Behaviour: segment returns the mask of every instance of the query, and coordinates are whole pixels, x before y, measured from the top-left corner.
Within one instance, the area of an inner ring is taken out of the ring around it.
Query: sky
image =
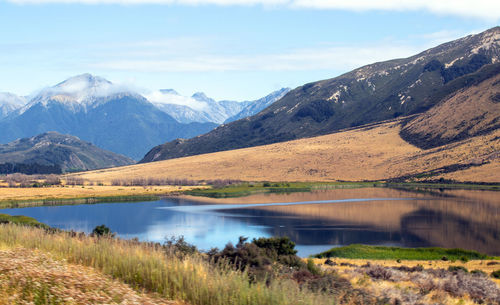
[[[145,93],[160,89],[172,88],[186,96],[200,91],[217,100],[254,100],[282,87],[294,88],[309,82],[335,77],[360,66],[378,61],[410,56],[441,43],[497,26],[500,19],[500,1],[479,0],[267,0],[5,0],[0,0],[0,92],[10,92],[20,95],[28,95],[44,87],[52,86],[74,75],[90,73]]]

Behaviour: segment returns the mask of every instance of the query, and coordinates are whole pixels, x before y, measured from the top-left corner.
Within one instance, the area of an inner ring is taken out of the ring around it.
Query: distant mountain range
[[[304,85],[289,92],[282,98],[256,115],[221,126],[206,134],[187,140],[177,140],[155,147],[140,162],[148,162],[232,149],[254,146],[331,133],[343,129],[424,112],[432,108],[450,94],[467,88],[470,79],[482,76],[478,71],[482,68],[500,62],[500,27],[496,27],[482,33],[469,36],[443,44],[411,57],[376,63],[359,68],[337,77]],[[412,128],[408,127],[408,132],[419,132],[417,126],[425,123],[414,123]],[[452,138],[440,137],[444,141],[452,141]],[[493,122],[490,127],[497,126]]]
[[[112,152],[101,149],[87,142],[82,141],[78,138],[73,136],[60,134],[56,132],[49,132],[29,138],[19,139],[7,144],[0,144],[0,164],[10,163],[13,164],[25,164],[30,165],[35,164],[43,166],[56,166],[64,171],[87,170],[104,168],[127,165],[135,163],[132,159]]]
[[[187,101],[173,90],[160,90],[161,103],[155,102],[154,104],[143,96],[125,87],[114,84],[105,79],[88,74],[83,74],[66,80],[52,87],[46,88],[29,98],[19,97],[10,93],[0,93],[0,143],[6,143],[20,138],[31,137],[49,131],[55,131],[65,134],[75,135],[100,147],[139,160],[153,146],[178,138],[190,138],[208,132],[227,119],[243,111],[254,114],[247,107],[253,107],[257,111],[262,100],[268,101],[280,97],[276,93],[255,102],[214,101],[201,93],[195,94],[190,98],[204,108],[197,109],[175,103]]]
[[[0,93],[0,120],[6,117],[17,109],[21,108],[26,102],[27,101],[23,98],[18,96],[11,93]]]
[[[190,97],[184,97],[180,95],[173,89],[164,89],[153,95],[147,97],[156,106],[161,110],[165,112],[181,123],[202,122],[212,122],[220,124],[237,120],[257,113],[282,97],[292,89],[286,88],[282,88],[260,99],[253,101],[242,101],[244,102],[222,100],[224,101],[215,101],[214,99],[207,97],[204,93],[200,92],[194,94]],[[189,102],[196,107],[174,103],[177,102]],[[157,101],[161,100],[161,102],[154,102]]]

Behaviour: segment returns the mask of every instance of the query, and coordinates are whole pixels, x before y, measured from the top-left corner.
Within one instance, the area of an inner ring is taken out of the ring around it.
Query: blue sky
[[[53,85],[71,76],[88,72],[131,87],[142,92],[164,88],[173,88],[186,96],[201,90],[215,99],[248,100],[258,98],[282,87],[296,87],[308,82],[334,77],[359,66],[377,61],[409,56],[443,42],[482,31],[497,25],[500,18],[500,6],[497,1],[479,0],[474,1],[454,0],[429,1],[425,0],[308,0],[156,0],[0,0],[0,90],[25,95],[43,87]]]

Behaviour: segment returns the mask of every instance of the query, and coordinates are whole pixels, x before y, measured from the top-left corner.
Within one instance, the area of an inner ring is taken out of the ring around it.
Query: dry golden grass
[[[471,270],[480,270],[488,274],[499,269],[499,264],[488,265],[489,262],[498,263],[498,261],[479,260],[475,260],[464,263],[460,261],[430,261],[402,260],[398,262],[394,260],[376,260],[356,259],[330,258],[337,265],[333,266],[324,265],[325,259],[313,259],[314,263],[325,269],[334,270],[343,276],[349,279],[353,287],[360,288],[370,291],[374,295],[392,297],[396,296],[400,298],[405,295],[419,295],[422,291],[422,287],[433,286],[434,288],[424,294],[421,299],[416,302],[418,304],[477,304],[468,295],[462,296],[455,296],[450,293],[436,288],[441,279],[429,276],[423,278],[430,283],[422,282],[422,278],[414,282],[415,279],[409,280],[376,280],[360,274],[359,267],[367,265],[389,267],[398,267],[405,266],[410,268],[414,267],[421,266],[425,269],[443,269],[447,270],[449,266],[461,266]],[[500,280],[489,277],[496,284],[500,289]]]
[[[401,260],[401,262],[397,262],[396,260],[378,260],[356,259],[334,258],[329,258],[336,263],[335,269],[342,270],[353,268],[355,267],[347,265],[341,266],[342,263],[358,266],[362,266],[368,263],[375,264],[387,267],[398,267],[402,266],[413,267],[420,265],[425,269],[448,269],[449,266],[462,266],[470,270],[480,270],[490,275],[494,271],[500,269],[500,262],[497,260],[472,260],[467,262],[457,261],[427,260]],[[331,268],[323,263],[327,260],[323,258],[314,258],[313,260],[315,264],[325,266],[325,268]],[[500,279],[490,278],[493,280],[500,286]]]
[[[500,94],[500,75],[497,75],[477,85],[462,89],[456,92],[442,101],[437,105],[409,122],[406,127],[407,131],[413,134],[423,134],[428,136],[428,138],[451,139],[459,135],[464,134],[472,135],[481,133],[496,125],[500,113],[500,106],[490,97]]]
[[[356,129],[323,136],[243,149],[233,150],[156,162],[74,174],[85,179],[110,183],[113,179],[156,178],[167,177],[196,180],[223,179],[236,179],[248,181],[326,181],[347,180],[351,181],[370,180],[380,180],[420,173],[455,164],[481,163],[488,160],[490,164],[464,171],[445,175],[460,181],[500,182],[500,171],[496,170],[500,163],[500,130],[481,136],[429,150],[422,150],[406,142],[399,136],[400,122],[389,122],[374,127]]]
[[[52,255],[34,250],[18,248],[6,250],[0,250],[0,304],[142,304],[146,305],[163,304],[178,304],[174,302],[138,293],[126,285],[96,271],[95,269],[79,265],[70,264],[64,261],[55,259]]]
[[[132,187],[126,186],[65,186],[52,186],[54,187],[32,188],[0,188],[0,201],[15,201],[51,199],[71,199],[95,197],[129,196],[161,195],[183,190],[187,190],[193,188],[186,186],[154,186],[146,187],[136,186]]]

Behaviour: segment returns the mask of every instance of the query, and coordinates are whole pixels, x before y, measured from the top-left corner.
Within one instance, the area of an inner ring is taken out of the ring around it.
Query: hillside
[[[97,147],[90,143],[82,141],[76,137],[67,135],[63,135],[56,132],[48,132],[34,137],[21,139],[5,144],[0,144],[0,163],[12,163],[31,164],[35,163],[40,165],[59,166],[63,171],[76,170],[87,170],[127,165],[135,163],[132,159],[126,157]]]
[[[148,162],[212,152],[279,142],[331,133],[342,129],[399,117],[421,113],[431,108],[441,100],[432,97],[439,94],[446,84],[477,71],[482,67],[500,61],[500,27],[496,27],[482,33],[455,40],[425,51],[412,57],[371,64],[334,78],[307,84],[292,90],[281,99],[256,115],[246,119],[223,125],[204,135],[188,140],[176,140],[153,148],[140,162]]]
[[[444,98],[440,103],[426,112],[407,122],[400,135],[407,141],[422,148],[431,148],[493,131],[500,127],[500,64],[495,64],[484,68],[477,72],[450,83],[444,92],[451,91],[455,87],[462,88]]]
[[[346,180],[353,181],[394,179],[398,180],[426,178],[431,179],[452,178],[458,181],[491,182],[500,182],[500,155],[500,129],[490,133],[427,150],[421,149],[403,140],[400,135],[402,120],[378,124],[323,136],[267,145],[148,163],[78,174],[82,178],[92,181],[110,181],[114,179],[126,179],[156,177],[184,178],[194,180],[235,179],[250,181],[325,181]]]

